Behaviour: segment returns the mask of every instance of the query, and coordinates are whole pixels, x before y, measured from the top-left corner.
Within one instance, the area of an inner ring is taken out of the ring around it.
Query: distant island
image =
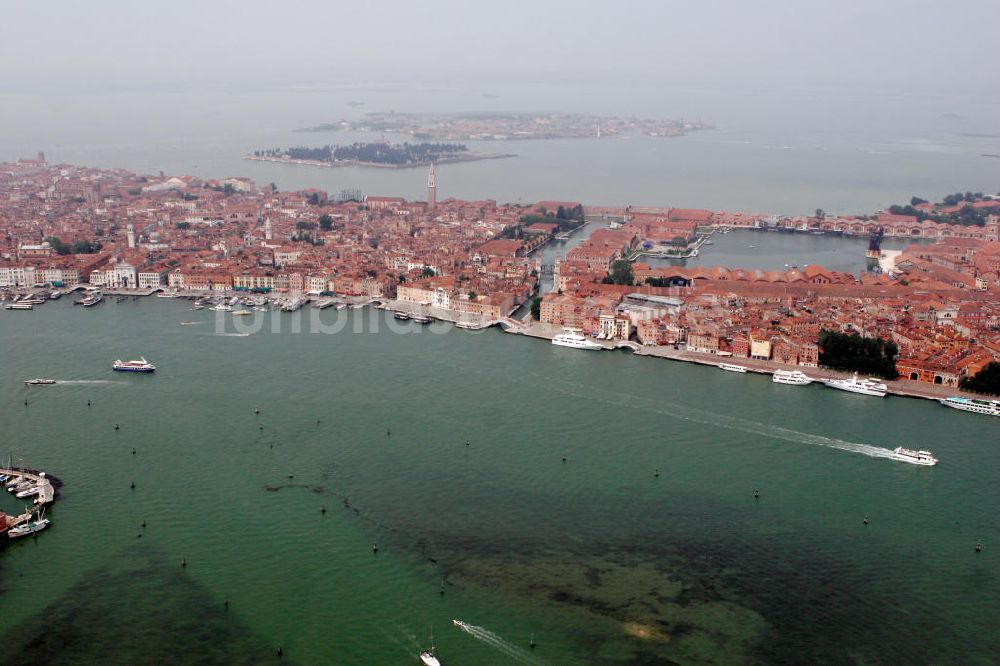
[[[389,112],[385,113],[369,113],[357,120],[343,120],[295,130],[301,132],[324,132],[345,130],[362,132],[406,134],[416,139],[440,141],[483,140],[526,140],[580,138],[604,138],[638,136],[661,137],[681,136],[689,132],[714,127],[706,123],[677,120],[660,120],[567,113],[469,113],[442,114]]]
[[[515,156],[508,154],[485,154],[472,152],[462,143],[408,143],[392,144],[384,142],[355,143],[348,145],[327,145],[319,147],[293,147],[256,150],[245,156],[245,159],[317,166],[364,166],[388,168],[407,168],[427,166],[433,163],[450,163],[502,158]]]

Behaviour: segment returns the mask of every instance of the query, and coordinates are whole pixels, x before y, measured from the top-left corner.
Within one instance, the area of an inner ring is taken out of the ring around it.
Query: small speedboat
[[[57,384],[56,380],[51,379],[39,378],[34,378],[36,379],[26,380],[23,382],[27,385],[48,385]]]

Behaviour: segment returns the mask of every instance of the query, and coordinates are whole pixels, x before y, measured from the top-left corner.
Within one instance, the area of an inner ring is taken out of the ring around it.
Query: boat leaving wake
[[[535,657],[526,650],[504,639],[483,627],[469,624],[460,620],[453,620],[454,625],[466,633],[494,648],[519,663],[540,665],[545,663]]]
[[[102,384],[107,385],[125,385],[129,382],[110,380],[56,380],[57,384],[76,385],[92,385],[90,384],[98,385]]]

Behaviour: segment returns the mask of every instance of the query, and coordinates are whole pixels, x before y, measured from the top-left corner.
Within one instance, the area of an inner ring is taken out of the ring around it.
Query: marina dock
[[[55,488],[50,478],[45,473],[13,468],[0,468],[0,475],[18,476],[23,477],[25,481],[33,481],[39,488],[39,492],[33,501],[37,505],[42,506],[50,504],[55,501]]]

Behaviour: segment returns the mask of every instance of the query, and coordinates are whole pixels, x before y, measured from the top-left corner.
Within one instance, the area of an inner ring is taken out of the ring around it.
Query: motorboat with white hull
[[[32,485],[27,488],[16,493],[16,499],[25,499],[37,495],[41,491],[40,487],[36,485]]]
[[[74,305],[81,305],[85,307],[91,307],[103,302],[103,295],[99,292],[95,292],[85,296],[80,300],[74,301]]]
[[[52,385],[57,383],[56,380],[51,379],[39,378],[34,378],[36,379],[24,380],[24,384],[29,385]]]
[[[151,373],[156,370],[156,366],[148,362],[144,357],[140,357],[140,359],[127,361],[117,360],[113,363],[113,370],[121,372],[128,372]]]
[[[856,372],[851,378],[843,379],[828,379],[823,382],[826,386],[837,389],[860,394],[879,397],[883,397],[887,394],[888,388],[885,384],[871,378],[859,379]]]
[[[720,363],[716,365],[720,369],[727,371],[741,373],[747,373],[747,367],[729,363]]]
[[[772,376],[772,381],[775,383],[800,386],[812,383],[813,379],[809,377],[800,371],[796,370],[792,371],[782,370],[776,370]]]
[[[1000,416],[1000,400],[984,400],[953,396],[938,400],[943,405],[955,409],[981,414],[995,416]]]
[[[604,350],[603,346],[587,338],[578,332],[570,329],[564,333],[558,334],[552,339],[551,344],[564,347],[587,350]]]
[[[892,460],[895,460],[923,466],[932,466],[937,465],[939,461],[934,457],[930,451],[922,450],[913,450],[901,447],[897,447],[893,452]]]

